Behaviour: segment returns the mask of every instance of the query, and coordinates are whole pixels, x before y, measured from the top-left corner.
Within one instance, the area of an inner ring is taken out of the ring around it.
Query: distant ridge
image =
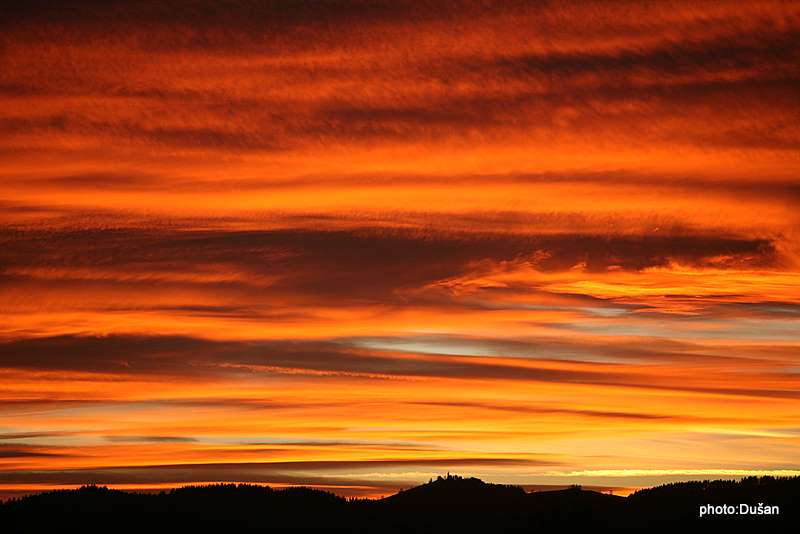
[[[568,489],[527,493],[521,487],[487,483],[478,479],[449,475],[379,500],[345,499],[324,491],[307,488],[272,489],[264,486],[224,484],[205,486],[189,486],[159,493],[133,493],[87,485],[77,490],[60,490],[9,500],[0,507],[0,532],[78,531],[83,532],[184,532],[189,530],[254,531],[268,532],[298,530],[366,532],[402,531],[407,532],[461,532],[479,529],[489,532],[506,531],[529,531],[533,528],[607,528],[636,531],[644,528],[736,525],[763,531],[796,531],[799,524],[800,478],[749,477],[740,481],[705,481],[676,483],[638,491],[627,498],[584,490],[577,486]],[[737,508],[742,504],[779,506],[780,515],[699,515],[700,506],[729,504]]]

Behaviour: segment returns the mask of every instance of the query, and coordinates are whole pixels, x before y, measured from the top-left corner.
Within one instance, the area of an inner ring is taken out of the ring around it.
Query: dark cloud
[[[401,290],[417,289],[431,283],[471,272],[478,265],[485,267],[493,262],[525,260],[536,255],[535,267],[542,271],[564,271],[582,263],[589,272],[602,272],[610,268],[634,271],[677,263],[699,267],[766,268],[781,261],[770,239],[698,235],[603,236],[574,234],[540,235],[497,233],[410,231],[377,228],[347,231],[281,230],[267,231],[194,231],[120,228],[105,230],[6,232],[0,235],[0,273],[5,274],[6,284],[15,284],[30,277],[76,286],[108,283],[150,286],[154,284],[214,284],[235,291],[251,284],[261,287],[262,294],[306,296],[321,302],[336,297],[340,305],[370,299],[395,300]],[[251,315],[254,311],[245,307],[239,309],[207,308],[186,309],[190,314]],[[209,281],[200,275],[235,274],[235,278]],[[261,282],[264,278],[270,280],[268,288]]]
[[[26,181],[20,180],[16,183],[30,185],[35,183],[37,187],[67,187],[77,189],[87,189],[132,190],[164,187],[163,178],[154,175],[114,173],[88,173],[40,178]]]
[[[285,447],[366,447],[370,448],[375,447],[392,450],[424,451],[439,450],[441,447],[410,442],[361,441],[333,440],[319,440],[297,439],[299,440],[285,441],[273,440],[261,442],[258,441],[245,443],[248,447],[249,452],[251,446],[267,445]],[[234,449],[229,449],[230,452],[235,453],[241,452]],[[280,451],[286,449],[273,449]]]
[[[407,335],[399,337],[381,336],[340,339],[344,343],[356,346],[377,347],[387,350],[424,350],[429,353],[439,353],[468,356],[473,354],[539,360],[647,364],[715,364],[743,366],[754,362],[753,357],[762,353],[749,346],[750,357],[746,357],[667,338],[645,338],[638,342],[628,341],[621,344],[618,339],[594,339],[590,341],[543,336],[526,339],[502,339],[467,336],[425,335]],[[672,316],[673,321],[679,324],[687,319]],[[544,309],[558,310],[557,306],[549,309],[545,305]]]
[[[709,39],[704,36],[672,41],[662,40],[652,47],[636,47],[605,50],[534,53],[496,57],[487,60],[465,59],[455,65],[467,73],[480,73],[489,77],[522,78],[549,76],[578,77],[596,73],[613,73],[614,76],[600,78],[601,82],[620,86],[632,82],[624,76],[644,73],[655,77],[659,75],[698,74],[707,75],[713,72],[750,70],[744,76],[773,75],[796,79],[790,69],[798,60],[800,32],[793,28],[780,30],[776,28],[769,32],[764,28],[760,31],[721,34]],[[645,79],[637,83],[637,88],[645,90],[649,80]]]
[[[143,125],[137,121],[126,121],[112,120],[100,121],[88,118],[78,113],[73,112],[42,117],[28,118],[0,118],[0,130],[8,135],[23,134],[38,134],[91,136],[114,137],[129,144],[146,143],[171,147],[194,148],[214,147],[223,150],[255,150],[262,151],[282,150],[285,144],[277,139],[278,132],[262,129],[248,131],[244,129],[235,130],[229,127],[195,126],[180,125],[172,126],[163,125],[150,127]]]
[[[288,125],[287,132],[298,143],[307,138],[322,139],[326,142],[352,142],[372,144],[421,141],[435,142],[450,138],[460,138],[476,142],[490,142],[492,137],[525,133],[530,142],[538,145],[554,142],[560,134],[597,139],[598,144],[614,144],[625,138],[634,146],[658,143],[694,146],[789,150],[798,149],[797,130],[786,117],[800,118],[800,108],[790,97],[800,89],[800,77],[787,76],[778,80],[760,78],[740,80],[677,82],[654,82],[643,87],[625,85],[611,73],[602,73],[608,79],[607,86],[589,86],[567,87],[559,76],[550,74],[550,88],[514,94],[493,94],[487,91],[464,95],[443,93],[419,103],[376,103],[357,101],[322,104],[305,122]],[[706,123],[691,121],[688,116],[708,118]],[[687,115],[675,116],[675,107],[680,107]],[[754,113],[762,114],[759,121],[751,120]],[[672,119],[674,125],[670,126],[666,119]]]
[[[283,57],[290,65],[231,66],[222,77],[212,69],[213,82],[194,87],[180,83],[178,72],[143,81],[114,60],[103,69],[95,56],[30,54],[34,59],[0,77],[0,95],[29,97],[62,94],[135,99],[139,106],[103,117],[81,105],[47,115],[0,117],[0,130],[9,135],[30,133],[92,137],[104,143],[111,137],[123,145],[146,143],[161,148],[271,152],[347,142],[367,143],[412,142],[448,139],[492,140],[502,133],[516,133],[539,142],[549,142],[562,131],[603,142],[624,136],[628,142],[663,141],[685,144],[789,150],[798,148],[796,124],[800,111],[794,96],[800,86],[798,30],[791,17],[779,13],[731,16],[709,10],[705,17],[688,17],[658,39],[654,20],[621,21],[618,6],[589,3],[589,7],[461,2],[232,2],[224,7],[203,1],[156,7],[142,3],[81,2],[66,9],[15,4],[4,18],[11,45],[41,48],[43,42],[97,47],[98,41],[133,54],[130,65],[161,60],[170,63],[170,54],[226,55],[232,58]],[[307,53],[343,54],[373,49],[387,57],[308,64]],[[490,46],[499,36],[525,32],[544,40],[544,45],[506,50],[502,43]],[[631,36],[631,43],[610,47],[586,38],[583,47],[574,47],[574,34],[589,37]],[[467,38],[474,20],[482,20],[488,46],[476,51]],[[463,33],[441,38],[441,24],[463,28]],[[427,35],[442,43],[439,48],[417,46]],[[295,87],[288,97],[275,88]],[[354,84],[364,90],[346,90]]]
[[[571,415],[607,419],[655,420],[669,419],[675,416],[649,413],[626,412],[559,408],[554,408],[538,406],[516,405],[478,402],[458,401],[425,401],[409,403],[414,405],[429,406],[439,406],[459,408],[472,408],[510,412],[515,413]]]
[[[21,433],[0,433],[0,442],[4,441],[48,437],[57,437],[71,434],[67,432],[23,432]],[[0,403],[4,403],[8,401],[4,400],[0,402]]]
[[[139,484],[167,482],[179,483],[224,481],[233,482],[254,482],[334,485],[338,483],[349,485],[353,483],[353,479],[334,476],[326,477],[315,476],[308,473],[331,472],[346,470],[377,470],[398,467],[409,469],[435,469],[441,471],[450,468],[467,468],[499,466],[536,466],[559,465],[548,460],[488,457],[456,457],[452,458],[394,460],[312,461],[248,463],[221,463],[108,467],[93,469],[42,470],[34,471],[23,470],[0,471],[0,483],[10,484],[39,483],[66,484]]]
[[[36,458],[61,457],[66,457],[70,455],[52,451],[42,447],[26,445],[25,443],[18,443],[13,446],[4,445],[0,444],[0,459],[13,459]]]
[[[410,97],[397,101],[370,100],[356,94],[306,103],[266,95],[250,100],[219,88],[200,94],[189,92],[173,95],[137,96],[148,110],[139,115],[98,119],[80,108],[48,116],[1,118],[0,129],[11,139],[19,135],[50,135],[99,140],[113,138],[122,146],[151,145],[156,148],[271,153],[346,143],[373,145],[424,141],[433,142],[456,138],[485,142],[494,137],[524,133],[535,143],[550,142],[560,134],[597,137],[603,143],[613,143],[624,137],[637,144],[659,142],[716,147],[734,147],[782,150],[797,149],[797,130],[787,118],[800,116],[800,109],[792,98],[800,86],[799,77],[767,75],[763,78],[654,82],[643,87],[625,85],[615,76],[607,73],[608,85],[567,87],[563,75],[549,74],[548,87],[514,94],[495,94],[491,91],[452,93],[445,89],[422,100]],[[78,80],[54,88],[7,86],[6,91],[93,95],[107,92],[97,84]],[[164,114],[164,120],[156,126],[147,123],[148,113]],[[690,121],[688,116],[708,117],[707,124]],[[430,76],[454,78],[447,70]],[[405,81],[411,87],[424,81],[412,78]],[[127,89],[114,88],[113,92],[123,97]],[[677,105],[688,115],[674,116]],[[676,126],[668,127],[665,118],[674,118]],[[759,121],[752,120],[753,112],[762,115]],[[378,82],[363,79],[364,85]]]
[[[137,436],[117,435],[105,436],[106,440],[116,443],[190,443],[198,441],[195,438],[179,436]]]
[[[30,24],[61,24],[100,31],[113,27],[127,27],[133,25],[156,25],[175,28],[186,26],[209,32],[210,35],[175,35],[174,39],[189,48],[216,49],[225,43],[214,40],[213,30],[219,28],[227,30],[235,28],[248,39],[255,37],[266,39],[271,31],[291,32],[305,28],[323,29],[331,24],[342,25],[363,23],[394,22],[405,15],[420,21],[448,9],[447,3],[374,0],[320,0],[313,2],[299,2],[239,0],[228,2],[223,6],[211,1],[182,0],[155,4],[150,2],[131,0],[119,2],[107,2],[95,0],[82,0],[71,3],[69,9],[56,8],[49,2],[36,0],[9,6],[4,22],[12,27]],[[145,47],[156,48],[162,43],[142,43]],[[235,40],[237,36],[225,34],[226,38]]]
[[[800,317],[800,305],[796,302],[763,300],[765,301],[725,301],[725,297],[718,299],[707,299],[702,303],[698,303],[698,312],[697,316],[699,320],[707,320],[712,317],[721,318],[743,318],[769,320],[777,320],[784,319],[789,320]],[[675,297],[691,302],[692,296]]]
[[[156,337],[122,336],[94,337],[70,336],[59,336],[46,338],[23,339],[2,343],[0,350],[0,366],[7,368],[52,369],[98,372],[119,372],[127,374],[173,372],[183,369],[186,374],[193,374],[193,367],[188,358],[191,354],[203,351],[208,355],[215,344],[192,338],[160,336]]]
[[[60,397],[53,398],[35,397],[35,392],[27,399],[0,399],[0,411],[11,411],[18,415],[45,413],[75,408],[83,409],[118,408],[136,409],[185,408],[190,410],[211,408],[212,409],[253,411],[294,409],[301,408],[324,408],[350,406],[349,402],[331,401],[308,401],[280,402],[265,398],[246,398],[214,397],[163,399],[156,398],[145,400],[114,400],[103,398],[88,399],[84,398]],[[66,436],[89,432],[79,432],[18,433],[0,434],[0,441],[8,440]],[[339,430],[339,428],[332,427],[327,430]],[[99,382],[103,381],[99,378],[95,378]]]
[[[390,353],[371,352],[328,342],[273,341],[265,342],[231,341],[214,341],[188,337],[116,335],[103,337],[69,336],[16,340],[0,344],[0,368],[57,369],[92,372],[119,373],[130,375],[145,374],[193,376],[227,373],[301,371],[360,376],[393,377],[416,376],[581,382],[612,379],[613,375],[590,372],[530,368],[455,359],[409,359]]]
[[[215,341],[179,336],[150,336],[116,335],[103,337],[81,336],[63,336],[7,341],[0,344],[0,368],[66,370],[101,373],[114,373],[126,376],[148,375],[197,378],[210,376],[276,374],[282,375],[345,376],[378,379],[413,377],[430,377],[475,380],[501,380],[604,385],[731,395],[794,398],[800,396],[799,392],[789,389],[790,376],[781,377],[787,382],[786,389],[777,384],[773,388],[729,387],[706,387],[674,381],[655,381],[652,375],[618,365],[613,366],[588,362],[559,368],[531,365],[535,361],[528,358],[498,360],[430,354],[415,355],[410,352],[359,349],[337,342],[315,341]]]

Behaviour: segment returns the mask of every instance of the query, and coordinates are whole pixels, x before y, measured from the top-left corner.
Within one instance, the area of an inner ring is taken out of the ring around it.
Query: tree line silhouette
[[[324,491],[300,487],[280,489],[244,484],[220,484],[185,487],[157,493],[128,492],[97,486],[85,486],[75,490],[58,490],[8,500],[0,506],[0,532],[172,532],[199,529],[203,531],[261,531],[268,532],[296,530],[367,532],[402,531],[406,532],[527,531],[537,528],[577,528],[631,530],[701,526],[714,529],[721,526],[754,528],[758,531],[790,531],[797,528],[800,515],[800,477],[751,477],[736,481],[705,481],[674,483],[637,491],[626,498],[583,489],[579,486],[553,491],[526,492],[518,486],[494,484],[450,474],[382,499],[346,499]],[[699,515],[700,505],[741,504],[779,506],[780,515]]]

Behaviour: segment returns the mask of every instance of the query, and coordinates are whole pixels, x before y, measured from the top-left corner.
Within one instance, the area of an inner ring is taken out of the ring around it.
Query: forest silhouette
[[[0,532],[76,531],[85,532],[114,531],[184,532],[193,529],[230,532],[303,530],[365,532],[401,531],[410,532],[452,532],[478,529],[489,532],[508,531],[528,531],[534,528],[613,528],[617,530],[638,530],[650,528],[717,527],[724,525],[787,532],[798,525],[797,503],[800,496],[800,477],[750,477],[737,481],[719,480],[675,483],[642,490],[625,497],[585,490],[578,486],[562,490],[527,492],[520,487],[487,483],[475,478],[448,475],[381,499],[346,499],[321,490],[299,487],[280,489],[248,484],[222,484],[184,487],[157,493],[127,492],[94,485],[72,490],[56,490],[9,500],[0,506]],[[779,506],[779,515],[699,515],[700,505],[734,505],[738,511],[740,504]]]

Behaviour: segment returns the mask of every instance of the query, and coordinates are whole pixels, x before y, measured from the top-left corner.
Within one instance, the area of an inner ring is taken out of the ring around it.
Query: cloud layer
[[[185,482],[236,481],[316,485],[351,495],[380,495],[451,469],[505,483],[640,485],[689,473],[760,472],[798,469],[797,352],[800,345],[800,190],[798,186],[800,6],[785,2],[311,2],[86,2],[62,8],[43,1],[10,6],[0,22],[0,260],[0,493],[90,482],[153,487]]]

